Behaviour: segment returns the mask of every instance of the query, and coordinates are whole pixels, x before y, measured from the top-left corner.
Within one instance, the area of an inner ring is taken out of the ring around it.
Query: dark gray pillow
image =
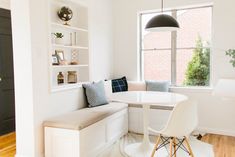
[[[105,92],[104,85],[103,81],[100,81],[100,82],[89,84],[83,84],[83,88],[85,89],[85,94],[86,94],[88,105],[89,103],[88,107],[94,107],[103,105],[108,104],[108,103]]]
[[[128,91],[128,85],[126,77],[124,75],[124,77],[117,79],[113,79],[112,82],[112,89],[113,93],[120,92]]]
[[[154,91],[165,92],[169,92],[169,90],[170,82],[168,81],[146,81],[147,92],[148,91]]]

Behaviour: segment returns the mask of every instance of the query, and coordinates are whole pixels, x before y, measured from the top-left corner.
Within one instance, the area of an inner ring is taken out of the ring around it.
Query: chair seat
[[[78,110],[73,112],[49,119],[44,122],[44,127],[50,127],[67,129],[76,130],[81,130],[93,124],[110,116],[115,113],[127,108],[128,108],[128,104],[123,103],[119,103],[111,102],[109,104],[97,107],[91,108],[86,108]]]
[[[180,103],[175,106],[166,125],[163,129],[159,131],[152,128],[147,129],[151,131],[159,134],[159,137],[158,137],[151,155],[151,157],[154,157],[155,153],[162,147],[167,145],[170,144],[169,147],[170,148],[169,155],[171,157],[174,155],[176,157],[176,154],[178,150],[178,148],[180,148],[187,152],[190,157],[194,157],[191,147],[189,143],[188,138],[187,136],[191,134],[196,127],[198,122],[197,111],[197,106],[195,102],[185,101]],[[163,137],[166,136],[167,138]]]

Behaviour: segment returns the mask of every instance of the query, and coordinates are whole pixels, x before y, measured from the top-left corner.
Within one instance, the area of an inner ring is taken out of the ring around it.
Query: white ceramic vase
[[[64,43],[63,42],[63,38],[55,38],[55,44],[63,45]]]

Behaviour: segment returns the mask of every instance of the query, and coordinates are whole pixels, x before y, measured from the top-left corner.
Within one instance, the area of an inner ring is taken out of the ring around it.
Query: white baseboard
[[[228,136],[232,136],[235,137],[235,130],[233,131],[229,131],[217,129],[212,128],[200,127],[196,129],[198,130],[196,131],[202,132],[214,134],[224,135]]]
[[[28,156],[16,154],[15,157],[31,157],[33,156]],[[42,154],[37,157],[44,157],[44,155]]]
[[[17,154],[16,153],[15,157],[27,157],[29,156],[25,156]]]

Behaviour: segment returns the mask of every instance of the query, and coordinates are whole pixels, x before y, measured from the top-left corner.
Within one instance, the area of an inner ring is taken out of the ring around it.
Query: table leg
[[[131,157],[151,157],[152,152],[154,147],[154,145],[150,143],[149,137],[149,133],[148,129],[149,125],[149,117],[150,105],[143,105],[143,121],[144,137],[142,142],[141,143],[137,143],[131,144],[125,147],[125,153]],[[157,156],[162,157],[166,157],[168,154],[166,150],[162,150],[159,152],[157,152],[156,155]],[[159,154],[160,152],[161,156],[159,156]]]
[[[143,105],[143,120],[144,134],[143,143],[142,143],[144,147],[148,147],[150,146],[149,133],[148,126],[149,128],[149,115],[150,105]]]

